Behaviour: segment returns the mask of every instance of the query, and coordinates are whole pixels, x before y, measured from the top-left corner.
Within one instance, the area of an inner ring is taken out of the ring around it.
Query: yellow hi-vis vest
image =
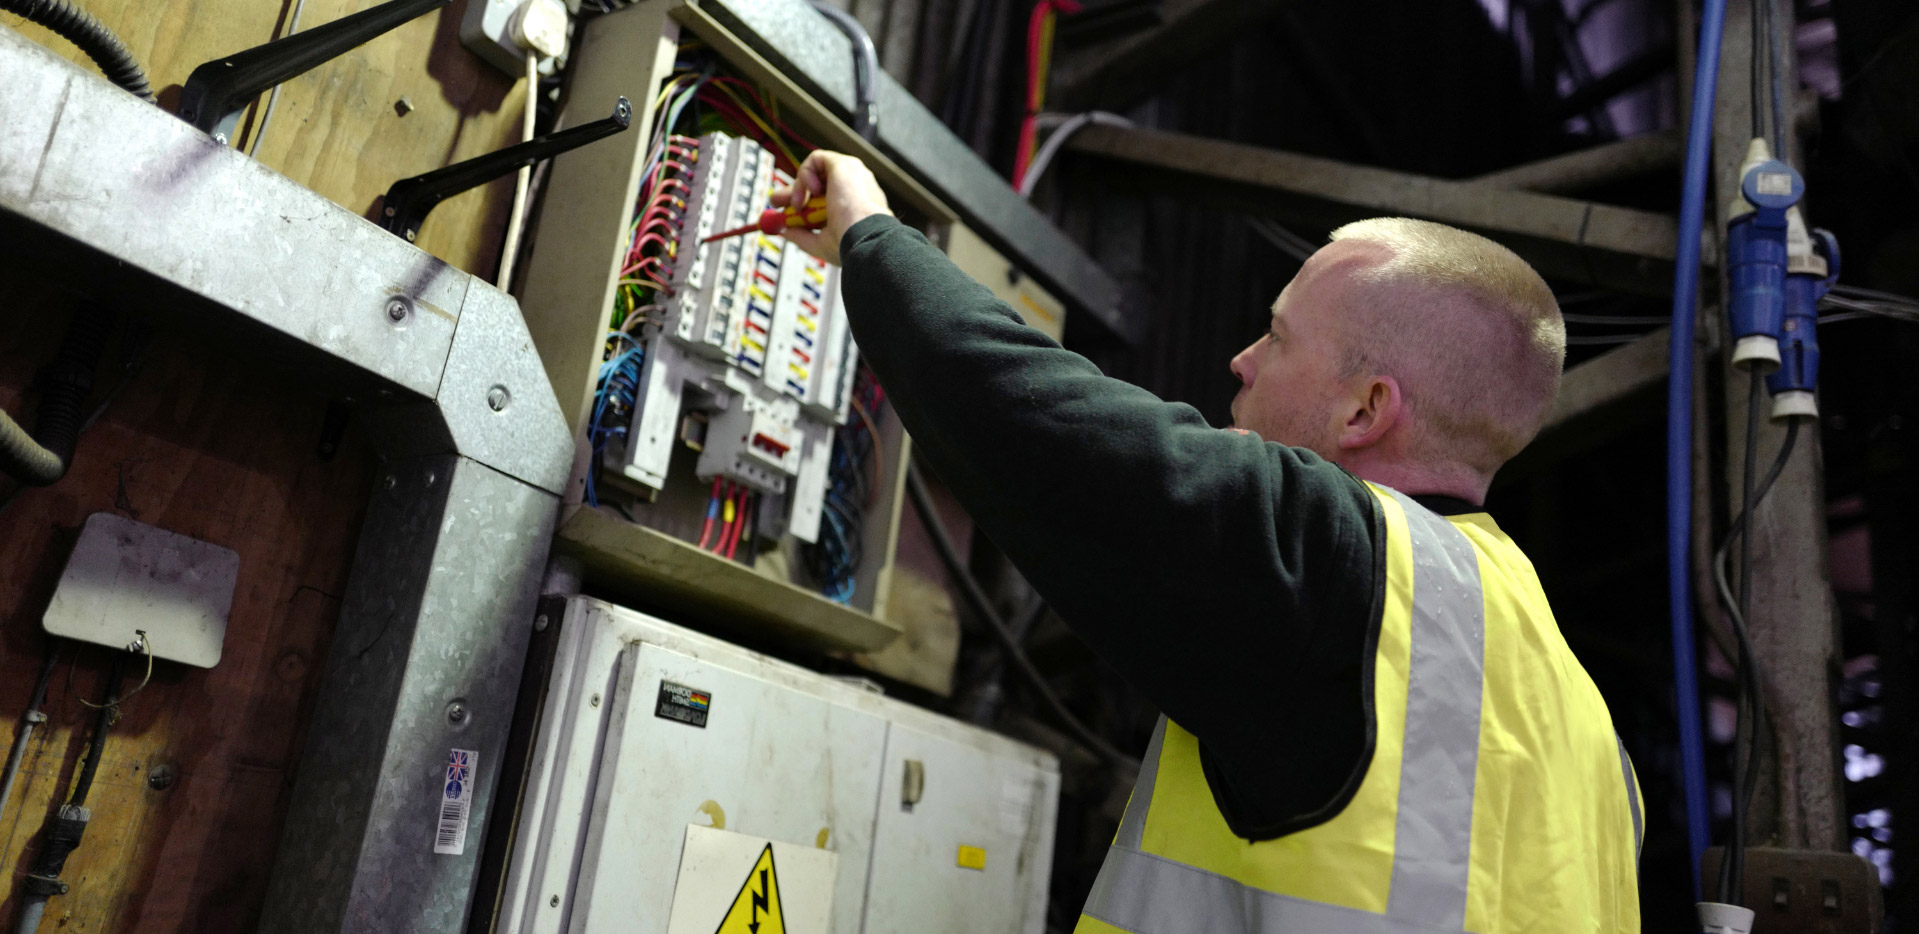
[[[1427,934],[1639,931],[1636,866],[1642,828],[1637,780],[1600,694],[1563,640],[1531,564],[1484,513],[1444,519],[1391,489],[1374,486],[1385,516],[1387,577],[1372,680],[1376,742],[1369,767],[1344,810],[1321,824],[1268,841],[1248,842],[1227,827],[1205,778],[1196,737],[1162,717],[1112,848],[1083,911],[1075,934]]]

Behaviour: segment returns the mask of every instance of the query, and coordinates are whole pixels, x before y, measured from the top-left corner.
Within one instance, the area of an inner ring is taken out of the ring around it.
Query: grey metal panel
[[[12,31],[0,27],[0,73],[7,76],[8,93],[0,99],[0,209],[194,295],[226,308],[421,395],[431,396],[438,384],[470,277],[101,79]],[[419,311],[396,323],[388,319],[386,302],[395,295],[408,298]]]
[[[300,767],[263,915],[262,929],[321,932],[450,931],[465,920],[545,564],[558,509],[557,497],[461,456],[442,455],[397,462],[372,498]],[[458,856],[433,853],[446,756],[454,748],[478,751],[476,785],[465,852]]]
[[[890,75],[879,74],[875,85],[879,117],[877,143],[883,151],[913,172],[964,218],[975,230],[1077,311],[1086,312],[1130,342],[1140,340],[1145,321],[1122,311],[1118,282],[1030,205]],[[852,53],[845,37],[801,0],[698,0],[697,5],[733,30],[816,97],[831,102],[842,116],[850,113],[854,101]]]
[[[562,495],[573,463],[575,445],[518,307],[509,296],[476,279],[468,291],[436,401],[371,410],[364,419],[383,452],[392,457],[457,452],[556,495]]]

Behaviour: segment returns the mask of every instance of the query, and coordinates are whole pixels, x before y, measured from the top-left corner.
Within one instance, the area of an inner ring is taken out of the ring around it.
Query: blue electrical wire
[[[1705,762],[1697,676],[1690,567],[1692,524],[1693,360],[1701,243],[1711,151],[1712,123],[1727,4],[1726,0],[1705,0],[1701,21],[1693,99],[1686,146],[1672,310],[1668,398],[1667,471],[1667,529],[1669,604],[1690,873],[1695,900],[1700,899],[1700,863],[1709,835]]]

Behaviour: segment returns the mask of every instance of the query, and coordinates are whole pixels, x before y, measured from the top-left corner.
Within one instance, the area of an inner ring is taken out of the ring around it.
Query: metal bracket
[[[177,117],[225,143],[231,138],[245,105],[262,92],[303,73],[413,19],[446,5],[450,0],[391,0],[375,7],[200,65],[191,73],[182,90]]]
[[[410,242],[414,240],[427,214],[439,203],[449,197],[508,174],[524,167],[626,130],[630,125],[632,110],[629,100],[623,96],[617,99],[612,115],[606,118],[556,132],[417,176],[395,182],[384,195],[381,227]]]

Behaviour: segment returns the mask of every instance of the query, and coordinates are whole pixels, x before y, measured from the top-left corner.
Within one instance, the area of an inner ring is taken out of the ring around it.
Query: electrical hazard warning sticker
[[[727,915],[722,919],[715,934],[785,934],[785,926],[781,908],[772,844],[768,843],[763,849],[755,865],[742,885]]]
[[[818,847],[787,843],[695,824],[687,828],[666,934],[829,934],[833,899],[837,881],[838,853]]]
[[[704,729],[706,725],[712,697],[708,692],[695,689],[662,679],[656,709],[656,717],[678,721]]]

